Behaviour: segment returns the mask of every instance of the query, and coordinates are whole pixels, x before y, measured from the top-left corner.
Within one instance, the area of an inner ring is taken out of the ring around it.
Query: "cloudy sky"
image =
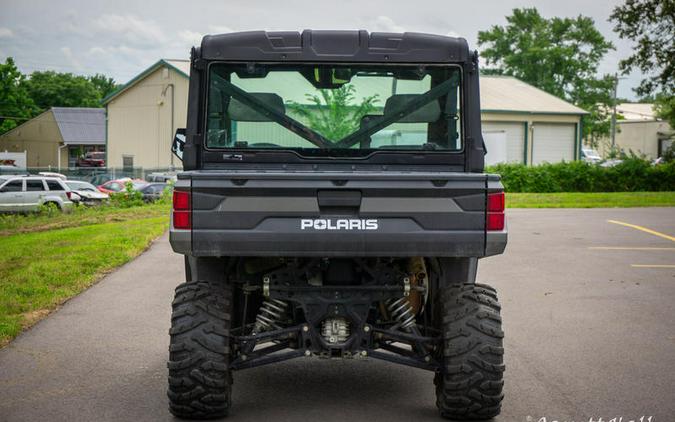
[[[601,65],[600,73],[614,73],[620,60],[631,53],[631,43],[618,39],[607,19],[613,7],[622,1],[608,0],[546,0],[536,1],[514,0],[404,0],[335,0],[331,2],[290,0],[232,0],[210,1],[196,0],[176,2],[169,0],[100,1],[48,0],[0,0],[0,60],[12,55],[23,72],[48,69],[84,74],[103,73],[113,76],[118,82],[126,82],[160,58],[187,58],[192,45],[198,44],[203,34],[256,29],[276,30],[329,29],[366,29],[372,31],[414,31],[463,36],[475,47],[478,31],[505,24],[505,17],[513,8],[536,6],[545,17],[586,15],[594,19],[599,30],[616,45],[617,49],[609,53]],[[632,88],[639,84],[642,75],[635,73],[619,83],[619,96],[633,98]]]

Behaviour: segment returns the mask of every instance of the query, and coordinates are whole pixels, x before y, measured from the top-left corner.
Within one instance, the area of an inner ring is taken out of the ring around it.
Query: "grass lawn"
[[[151,241],[163,233],[168,227],[168,206],[153,206],[126,209],[100,210],[92,213],[65,215],[43,220],[41,216],[27,216],[28,221],[18,220],[0,227],[2,232],[14,234],[0,236],[0,347],[5,345],[25,328],[30,326],[69,298],[79,293],[97,281],[107,272],[129,261],[147,248]],[[53,227],[67,227],[58,229]]]
[[[675,206],[675,192],[614,192],[588,193],[570,192],[568,193],[507,193],[506,202],[508,208],[584,208],[643,207],[666,206]]]
[[[105,207],[77,207],[68,213],[56,212],[52,214],[45,213],[19,214],[0,214],[0,237],[21,233],[25,233],[96,224],[134,220],[141,218],[157,217],[164,216],[168,218],[170,207],[170,203],[156,203],[148,205],[127,208]]]

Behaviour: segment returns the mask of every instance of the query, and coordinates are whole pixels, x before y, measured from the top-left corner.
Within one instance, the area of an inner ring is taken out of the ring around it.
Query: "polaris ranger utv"
[[[184,418],[212,418],[226,415],[231,406],[232,372],[297,358],[379,359],[434,372],[438,408],[442,416],[457,419],[485,419],[500,413],[504,368],[500,308],[494,288],[475,282],[478,259],[504,252],[507,240],[503,188],[498,176],[484,173],[484,147],[481,134],[478,60],[464,39],[414,33],[404,34],[309,30],[298,32],[245,32],[204,37],[191,54],[187,128],[178,131],[171,149],[182,159],[185,172],[180,173],[174,191],[170,238],[174,251],[185,256],[186,282],[176,289],[170,332],[169,385],[170,412]]]

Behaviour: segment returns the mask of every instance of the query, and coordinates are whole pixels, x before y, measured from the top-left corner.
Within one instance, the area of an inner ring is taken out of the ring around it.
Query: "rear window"
[[[163,185],[153,185],[149,186],[144,190],[148,193],[160,193],[164,190],[165,186]]]
[[[50,191],[63,191],[65,190],[61,184],[58,181],[54,180],[46,180],[47,185]]]
[[[45,190],[44,185],[42,180],[26,180],[26,190],[29,191],[43,191]]]
[[[256,64],[252,66],[245,64],[215,64],[210,67],[206,123],[206,143],[208,148],[259,149],[290,149],[306,156],[364,157],[372,153],[385,150],[458,151],[462,150],[461,107],[461,70],[455,67],[437,66],[330,65],[276,64]]]
[[[21,180],[14,180],[4,185],[5,186],[1,189],[5,192],[21,192],[23,188],[23,181]]]

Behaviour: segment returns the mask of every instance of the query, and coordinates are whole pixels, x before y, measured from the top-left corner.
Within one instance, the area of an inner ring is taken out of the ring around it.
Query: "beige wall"
[[[19,152],[27,151],[27,155],[26,159],[28,167],[50,167],[54,169],[58,168],[59,162],[57,153],[61,152],[61,166],[65,168],[68,164],[68,159],[67,148],[61,148],[59,151],[59,146],[63,146],[61,134],[54,118],[53,113],[49,110],[18,127],[0,136],[0,151]]]
[[[126,155],[133,156],[133,167],[154,168],[165,168],[171,165],[172,154],[170,149],[175,129],[185,127],[187,111],[188,79],[174,70],[166,67],[160,67],[107,104],[107,154],[109,167],[122,167],[122,157]],[[173,84],[175,90],[174,101],[174,130],[171,129],[171,87],[167,88],[169,84]],[[181,167],[181,162],[173,156],[173,162],[176,167]],[[164,97],[161,93],[167,87]]]
[[[527,164],[532,166],[533,148],[533,128],[538,123],[552,123],[556,124],[561,123],[580,124],[580,115],[550,114],[534,114],[512,113],[494,113],[486,112],[481,114],[481,121],[486,122],[500,122],[527,123]],[[578,155],[578,150],[574,153]]]
[[[667,122],[660,121],[617,121],[617,132],[615,138],[615,145],[627,153],[631,150],[637,154],[645,154],[649,159],[657,158],[658,152],[658,132],[667,132],[671,129]],[[611,145],[611,139],[608,137],[600,140],[598,150],[603,157],[608,153]]]

